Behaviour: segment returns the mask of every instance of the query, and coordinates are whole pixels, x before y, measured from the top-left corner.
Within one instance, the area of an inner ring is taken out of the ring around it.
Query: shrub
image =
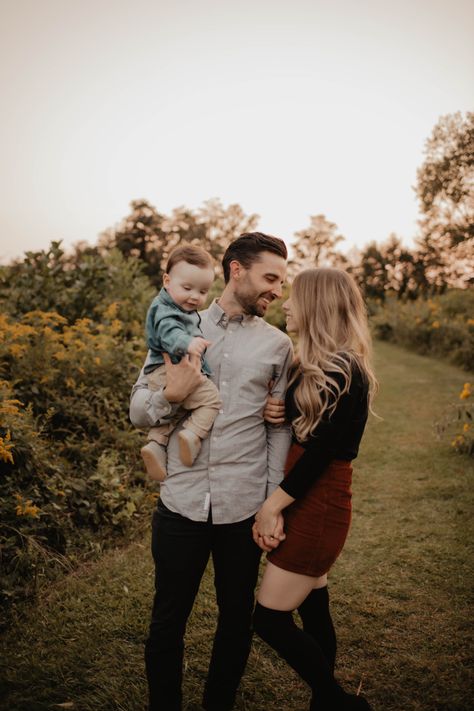
[[[31,260],[21,269],[18,264],[13,280],[3,282],[2,299],[7,308],[0,318],[0,548],[2,573],[1,600],[4,605],[34,593],[40,580],[70,566],[81,556],[94,554],[129,530],[142,511],[149,510],[152,498],[145,490],[141,464],[137,467],[141,437],[128,422],[129,393],[144,356],[143,324],[146,307],[154,291],[143,278],[133,259],[128,263],[119,255],[109,255],[98,264],[108,275],[103,285],[97,284],[91,317],[73,317],[83,311],[79,298],[60,269],[49,279],[46,268],[38,280],[29,280]],[[62,313],[37,309],[24,311],[26,304],[48,303],[56,289]],[[118,293],[121,299],[111,300]]]
[[[422,353],[445,358],[467,370],[474,370],[474,296],[474,290],[454,290],[428,300],[420,299],[414,301],[402,302],[393,297],[387,299],[384,304],[372,303],[370,308],[371,316],[370,320],[375,338],[394,342]]]
[[[474,456],[474,431],[473,426],[474,410],[471,398],[472,394],[472,387],[470,382],[464,384],[459,396],[461,403],[457,402],[449,408],[440,422],[438,422],[436,426],[439,437],[447,433],[451,436],[451,446],[459,453]]]

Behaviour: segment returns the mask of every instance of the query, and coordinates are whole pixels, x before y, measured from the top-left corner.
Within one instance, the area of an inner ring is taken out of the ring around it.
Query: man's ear
[[[237,260],[232,260],[229,265],[230,270],[230,274],[233,279],[239,280],[241,277],[245,269],[241,263]]]
[[[170,280],[169,274],[165,273],[163,276],[163,287],[167,288],[169,284]]]

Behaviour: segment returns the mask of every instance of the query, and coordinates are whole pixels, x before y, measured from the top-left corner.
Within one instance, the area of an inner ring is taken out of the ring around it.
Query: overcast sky
[[[312,214],[324,213],[346,238],[345,249],[397,233],[409,244],[416,232],[418,207],[413,190],[426,141],[440,115],[474,109],[474,84],[474,3],[463,0],[330,0],[241,0],[233,2],[222,0],[81,0],[2,0],[0,24],[0,88],[2,101],[0,147],[0,258],[8,259],[28,249],[44,249],[52,239],[63,239],[66,246],[83,239],[94,244],[99,233],[128,214],[130,200],[144,197],[165,214],[182,204],[194,209],[213,196],[261,215],[259,228],[291,241],[293,232],[306,227]]]

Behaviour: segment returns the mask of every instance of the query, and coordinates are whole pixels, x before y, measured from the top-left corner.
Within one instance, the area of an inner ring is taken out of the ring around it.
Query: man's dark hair
[[[254,262],[259,260],[260,253],[265,252],[270,252],[279,256],[286,260],[288,256],[286,245],[281,239],[258,232],[244,233],[230,244],[223,257],[222,262],[225,283],[228,283],[230,276],[230,262],[236,260],[248,270]]]

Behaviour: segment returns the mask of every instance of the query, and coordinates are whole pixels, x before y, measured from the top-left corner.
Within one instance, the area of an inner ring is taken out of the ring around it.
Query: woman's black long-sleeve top
[[[351,461],[357,456],[368,415],[368,383],[358,367],[353,365],[350,389],[341,396],[331,417],[325,415],[311,436],[304,443],[299,443],[304,451],[279,486],[294,499],[302,498],[312,485],[318,479],[333,460],[342,460]],[[294,395],[299,379],[288,388],[285,401],[286,417],[292,423],[299,414]],[[337,372],[328,373],[338,384],[342,391],[345,385],[345,380],[342,374]],[[293,443],[298,443],[293,434]]]

